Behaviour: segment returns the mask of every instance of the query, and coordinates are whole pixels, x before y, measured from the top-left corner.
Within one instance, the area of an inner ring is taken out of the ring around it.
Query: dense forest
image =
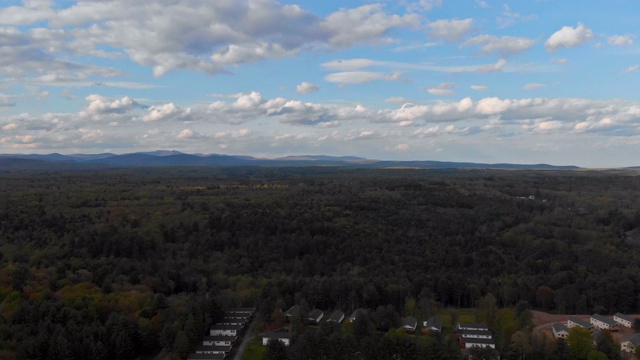
[[[256,306],[268,322],[274,310],[298,304],[320,309],[393,308],[397,316],[411,310],[426,316],[440,309],[480,307],[489,294],[498,308],[515,309],[522,306],[558,313],[630,313],[640,308],[640,178],[632,171],[539,171],[294,168],[235,167],[231,168],[163,168],[62,172],[20,172],[0,174],[0,359],[87,359],[184,358],[224,309],[236,306]],[[367,331],[339,341],[361,341],[369,351],[385,344],[415,354],[437,344],[440,350],[450,348],[451,340],[427,338],[404,346],[402,335],[387,334],[373,345]],[[306,334],[288,351],[292,359],[336,334],[332,329]]]

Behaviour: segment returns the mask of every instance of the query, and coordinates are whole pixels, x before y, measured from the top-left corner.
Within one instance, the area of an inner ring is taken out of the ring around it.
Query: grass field
[[[256,337],[248,344],[244,354],[242,360],[258,360],[262,359],[265,348],[262,344],[260,337]]]
[[[470,308],[465,309],[443,309],[437,314],[442,320],[443,327],[452,327],[456,324],[452,324],[452,312],[456,313],[458,318],[456,322],[464,322],[470,323],[479,322],[476,313],[476,309]]]

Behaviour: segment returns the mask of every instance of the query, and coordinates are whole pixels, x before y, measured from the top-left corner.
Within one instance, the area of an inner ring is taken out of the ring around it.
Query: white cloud
[[[504,9],[502,15],[497,18],[497,22],[499,23],[501,27],[505,28],[513,25],[517,23],[522,22],[529,21],[537,19],[537,15],[522,15],[516,12],[512,11],[509,5],[505,4],[503,5]]]
[[[640,70],[640,65],[633,65],[624,70],[623,73],[628,73],[639,72]]]
[[[488,65],[484,65],[476,67],[474,71],[474,72],[485,73],[498,72],[502,71],[502,70],[507,63],[505,59],[499,59],[497,63]]]
[[[86,109],[88,113],[96,114],[115,113],[121,113],[133,108],[134,108],[140,105],[130,97],[126,97],[119,99],[112,100],[100,95],[93,94],[86,97],[85,99],[88,103],[88,104]]]
[[[433,95],[438,96],[448,96],[453,94],[455,92],[451,89],[455,88],[455,83],[447,82],[443,82],[445,83],[442,83],[436,87],[427,89],[428,92]]]
[[[325,80],[329,82],[344,84],[359,84],[371,82],[371,81],[384,79],[385,75],[379,72],[365,71],[350,71],[346,72],[342,72],[334,73],[325,76]]]
[[[343,8],[323,18],[315,15],[296,5],[286,5],[273,0],[248,0],[244,1],[222,0],[212,2],[207,0],[162,0],[151,2],[121,0],[103,1],[79,0],[66,7],[54,7],[51,1],[31,1],[22,6],[10,7],[0,10],[0,24],[13,25],[27,25],[46,20],[53,29],[35,28],[28,35],[13,28],[12,41],[31,44],[27,47],[9,49],[19,54],[5,54],[6,49],[0,51],[0,58],[14,65],[5,71],[13,76],[43,68],[15,61],[15,58],[43,62],[58,68],[77,69],[72,64],[56,58],[56,54],[64,52],[109,58],[127,56],[136,63],[152,67],[154,76],[161,76],[175,68],[202,71],[212,74],[229,71],[236,66],[266,60],[292,56],[304,51],[341,49],[364,43],[383,43],[389,41],[386,37],[389,31],[398,27],[417,26],[420,18],[415,14],[387,14],[381,4],[369,4],[350,9]]]
[[[10,123],[3,126],[2,127],[3,130],[6,131],[13,130],[17,128],[17,124],[15,123]]]
[[[24,6],[11,6],[3,8],[0,12],[0,25],[18,26],[23,25],[27,25],[39,21],[45,20],[53,15],[53,10],[51,9],[52,1],[45,0],[43,1],[24,1]]]
[[[406,4],[407,0],[402,0],[401,4],[402,3],[406,5],[408,11],[429,11],[433,9],[434,7],[438,7],[442,5],[442,0],[420,0],[413,2],[407,3]]]
[[[450,43],[459,41],[465,37],[470,32],[474,29],[473,24],[474,20],[471,18],[461,20],[455,19],[444,19],[435,21],[428,24],[427,25],[429,35],[432,39],[439,40]]]
[[[406,26],[414,26],[418,24],[418,16],[414,14],[401,15],[388,15],[383,12],[380,4],[372,4],[368,5],[364,5],[354,9],[342,9],[329,15],[324,21],[325,27],[329,29],[332,36],[328,39],[328,43],[337,48],[346,48],[358,43],[380,41],[380,37],[392,28]]]
[[[563,47],[573,47],[581,45],[594,38],[594,34],[592,30],[587,27],[582,23],[578,23],[577,27],[564,26],[549,37],[545,43],[545,47],[551,52]]]
[[[554,63],[561,64],[565,64],[569,62],[569,60],[565,58],[552,58],[551,62],[552,61]]]
[[[505,36],[499,37],[488,35],[479,35],[468,40],[463,43],[463,46],[469,46],[474,45],[481,46],[482,52],[484,54],[488,54],[496,52],[504,56],[514,55],[526,50],[534,46],[536,42],[536,40],[520,37]]]
[[[484,91],[488,89],[488,86],[482,85],[472,85],[469,87],[473,90],[478,91]]]
[[[162,105],[149,107],[146,114],[140,119],[144,122],[150,122],[170,120],[184,120],[189,116],[191,112],[191,108],[184,108],[174,104],[175,103],[170,103]]]
[[[390,97],[385,99],[384,102],[387,103],[403,104],[412,102],[411,100],[404,97],[398,96],[396,97]]]
[[[612,36],[608,38],[608,43],[612,45],[625,46],[631,46],[633,43],[633,38],[629,36]]]
[[[488,3],[486,1],[482,0],[475,0],[476,7],[477,6],[481,8],[488,8],[490,7]]]
[[[359,59],[354,59],[336,60],[324,63],[321,66],[330,70],[337,71],[350,71],[357,70],[374,66],[378,65],[382,65],[385,63],[376,61],[370,59],[358,58]]]
[[[296,86],[296,92],[301,95],[305,95],[319,90],[320,89],[317,85],[310,83],[306,82],[302,82],[302,83]]]
[[[523,85],[522,89],[527,90],[533,90],[545,87],[547,86],[546,84],[536,83],[531,83]]]
[[[0,93],[0,107],[10,107],[15,106],[15,102],[11,99],[14,97],[4,94]]]

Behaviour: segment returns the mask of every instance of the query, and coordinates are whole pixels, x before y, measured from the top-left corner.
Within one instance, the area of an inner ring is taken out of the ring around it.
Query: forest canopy
[[[308,304],[311,308],[352,310],[357,308],[404,307],[410,298],[423,307],[476,307],[480,299],[491,293],[499,307],[512,307],[524,302],[537,309],[562,313],[602,313],[629,312],[639,309],[640,265],[640,181],[634,172],[453,170],[234,167],[56,172],[23,172],[0,174],[0,350],[0,358],[128,359],[160,353],[186,354],[225,307]]]

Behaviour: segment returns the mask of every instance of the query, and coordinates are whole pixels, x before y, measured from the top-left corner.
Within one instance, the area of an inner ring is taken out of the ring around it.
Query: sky
[[[553,1],[441,0],[303,0],[168,0],[146,1],[118,0],[3,0],[0,4],[0,153],[125,153],[164,149],[191,153],[248,155],[267,158],[304,154],[345,155],[387,160],[427,160],[613,167],[640,165],[640,5],[634,0]]]

